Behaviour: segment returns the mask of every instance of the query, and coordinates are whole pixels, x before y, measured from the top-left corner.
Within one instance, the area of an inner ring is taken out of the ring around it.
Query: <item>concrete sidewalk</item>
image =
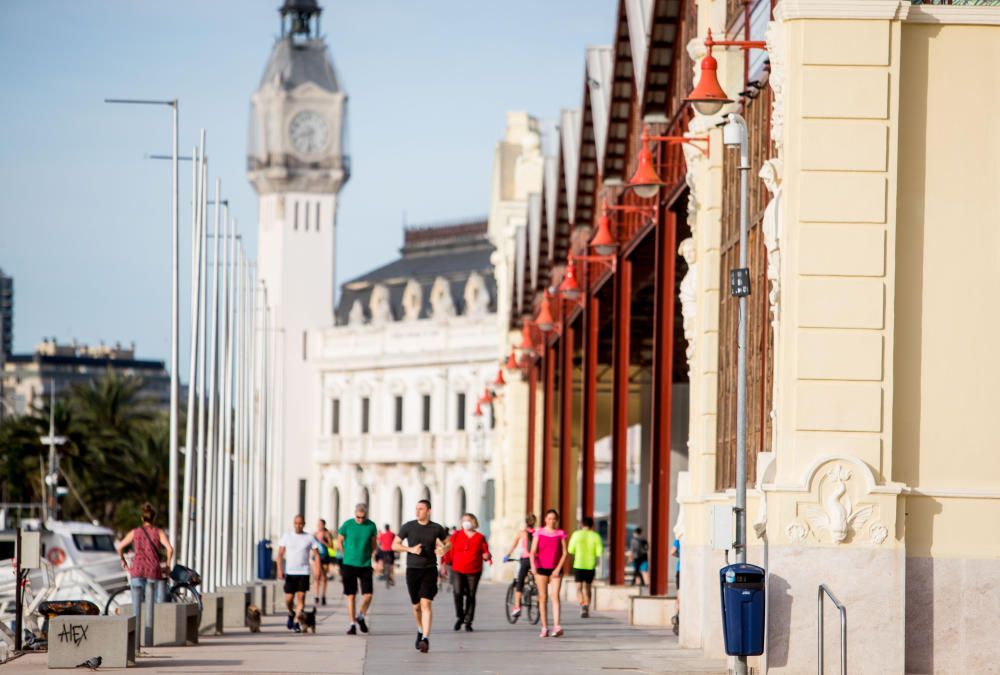
[[[204,637],[198,646],[143,649],[147,656],[139,658],[138,668],[149,673],[365,673],[381,675],[388,673],[494,673],[559,675],[563,673],[589,673],[617,671],[644,673],[725,673],[725,661],[706,661],[699,653],[680,649],[669,630],[627,627],[623,611],[594,613],[590,619],[580,619],[575,603],[567,605],[562,624],[566,634],[560,638],[538,638],[538,627],[525,623],[507,624],[503,607],[506,585],[485,583],[480,587],[475,632],[453,632],[454,606],[451,595],[440,594],[435,604],[435,619],[429,654],[421,654],[414,649],[415,627],[405,589],[401,585],[389,590],[377,585],[370,620],[371,634],[355,637],[344,635],[348,626],[342,598],[331,583],[330,606],[319,608],[319,625],[317,635],[294,634],[286,630],[284,617],[266,617],[262,632],[255,635],[244,629],[218,637]],[[3,666],[3,675],[47,672],[45,654],[30,654]]]

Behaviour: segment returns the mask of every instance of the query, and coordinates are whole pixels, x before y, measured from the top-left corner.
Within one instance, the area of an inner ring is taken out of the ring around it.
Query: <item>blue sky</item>
[[[201,126],[207,130],[211,175],[219,177],[252,253],[256,247],[256,197],[244,176],[249,98],[256,87],[278,28],[277,0],[172,0],[168,2],[121,0],[6,0],[0,7],[0,186],[0,269],[15,277],[15,351],[26,352],[45,336],[89,342],[136,342],[141,358],[167,358],[169,350],[170,163],[144,159],[144,154],[170,152],[170,108],[105,105],[104,97],[180,98],[180,150],[188,155]],[[325,9],[322,23],[339,75],[348,93],[352,178],[342,193],[338,224],[337,284],[394,257],[401,242],[401,223],[423,224],[487,213],[492,150],[503,130],[505,110],[527,110],[551,124],[561,108],[581,105],[585,45],[611,42],[616,3],[610,0],[320,0]],[[182,301],[189,294],[190,163],[181,163]]]

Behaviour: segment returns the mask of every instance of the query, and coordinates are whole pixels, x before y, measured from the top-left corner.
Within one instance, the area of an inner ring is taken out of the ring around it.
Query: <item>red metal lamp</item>
[[[581,296],[582,292],[576,279],[574,257],[572,253],[569,253],[566,266],[566,271],[562,281],[558,288],[558,293],[568,300],[576,300]]]
[[[480,418],[484,415],[481,407],[481,403],[482,402],[478,401],[472,414],[472,416],[476,418]]]
[[[689,144],[695,147],[708,157],[710,148],[710,136],[697,137],[675,136],[655,136],[650,134],[648,126],[644,125],[641,140],[641,146],[638,157],[636,171],[628,182],[627,187],[631,188],[638,197],[646,199],[655,197],[664,183],[656,172],[652,156],[652,152],[649,147],[650,142],[665,142],[673,145],[680,144]]]
[[[500,388],[504,387],[506,383],[504,377],[503,372],[503,368],[498,368],[497,374],[495,379],[491,385],[496,388]]]
[[[598,227],[596,233],[590,241],[589,245],[599,256],[608,256],[613,255],[617,247],[617,242],[613,236],[610,229],[610,218],[605,210],[598,218]]]
[[[520,367],[516,358],[515,352],[514,348],[512,348],[504,366],[508,371],[516,370]]]
[[[698,113],[704,115],[713,115],[719,112],[723,106],[733,102],[720,85],[717,74],[718,68],[718,62],[712,55],[712,48],[716,46],[725,47],[738,47],[742,49],[766,49],[766,41],[734,40],[714,40],[709,28],[705,42],[708,52],[701,62],[701,75],[698,84],[685,101],[690,102]]]
[[[543,333],[547,333],[553,330],[555,323],[551,311],[548,291],[542,295],[543,297],[539,312],[535,319],[535,324]]]
[[[538,355],[534,342],[531,328],[532,322],[525,318],[522,323],[522,333],[520,349],[523,359],[530,360]]]

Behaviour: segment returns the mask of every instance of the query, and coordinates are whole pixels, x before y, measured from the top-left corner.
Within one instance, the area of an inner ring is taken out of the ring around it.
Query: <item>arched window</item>
[[[394,491],[393,500],[393,508],[394,520],[391,524],[394,529],[398,531],[403,519],[403,495],[400,487],[396,487]]]

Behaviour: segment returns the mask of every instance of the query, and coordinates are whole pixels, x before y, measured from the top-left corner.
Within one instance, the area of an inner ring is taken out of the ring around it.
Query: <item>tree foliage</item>
[[[103,376],[86,383],[78,384],[56,399],[54,413],[56,434],[67,437],[67,442],[58,448],[61,472],[60,485],[72,485],[73,490],[59,502],[63,520],[88,519],[87,510],[99,521],[119,531],[126,530],[138,524],[141,505],[149,500],[160,513],[166,514],[168,503],[169,419],[144,392],[141,378],[118,374],[109,369]],[[43,406],[23,416],[6,419],[0,427],[0,502],[40,503],[43,498],[43,477],[49,449],[39,439],[49,431],[50,406],[47,400]]]

